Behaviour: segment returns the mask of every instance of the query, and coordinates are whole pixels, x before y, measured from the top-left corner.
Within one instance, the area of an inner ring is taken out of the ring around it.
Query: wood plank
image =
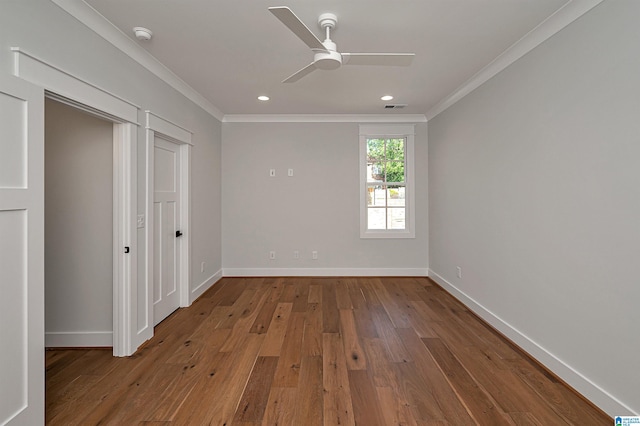
[[[246,335],[250,330],[260,310],[268,296],[268,292],[256,292],[245,308],[237,318],[233,327],[231,333],[224,344],[219,350],[224,352],[232,351],[241,344]]]
[[[537,420],[533,414],[526,412],[522,413],[518,412],[519,413],[511,413],[508,415],[512,418],[516,426],[544,426],[544,424]]]
[[[257,315],[255,320],[250,329],[251,333],[263,334],[267,332],[272,318],[278,303],[277,301],[266,301],[261,308]]]
[[[322,301],[322,286],[318,284],[310,284],[309,290],[308,303],[313,304],[315,303],[320,304]]]
[[[392,368],[391,360],[389,359],[385,344],[382,340],[377,338],[375,339],[364,339],[363,347],[367,356],[368,368],[376,387],[388,387],[395,383],[395,373]]]
[[[482,389],[453,355],[440,339],[423,339],[424,343],[440,368],[444,373],[455,390],[476,421],[482,424],[501,425],[511,424],[506,415]]]
[[[371,426],[384,425],[384,417],[381,411],[380,404],[375,387],[366,370],[349,370],[348,374],[354,413],[355,424]]]
[[[301,359],[300,378],[300,384],[298,387],[298,393],[293,424],[298,425],[307,425],[311,426],[315,425],[319,426],[323,424],[323,392],[322,385],[323,377],[322,356],[306,356]]]
[[[412,329],[399,329],[397,331],[405,348],[409,352],[418,373],[425,382],[431,391],[433,398],[437,403],[445,418],[453,424],[460,425],[472,425],[476,423],[471,417],[467,409],[459,397],[458,393],[451,386],[449,382],[429,352],[425,350],[425,346],[422,341]]]
[[[336,300],[336,290],[335,285],[331,285],[330,281],[326,282],[323,282],[322,303],[323,331],[325,333],[338,333],[340,330],[340,318]]]
[[[375,306],[370,311],[379,336],[386,345],[391,361],[396,362],[408,362],[412,360],[403,343],[399,337],[394,326],[385,309],[381,306]]]
[[[375,288],[374,282],[375,278],[361,278],[356,281],[349,282],[350,293],[352,296],[352,300],[358,300],[357,294],[361,295],[368,309],[377,306],[381,306],[382,304],[376,293]],[[357,303],[355,307],[357,308],[362,307]]]
[[[292,312],[306,312],[309,295],[309,291],[310,285],[308,279],[298,279],[294,287],[294,296]]]
[[[360,337],[365,338],[375,338],[379,337],[376,326],[372,318],[371,314],[369,310],[366,306],[361,306],[361,307],[353,309],[353,313],[357,332]]]
[[[287,329],[281,351],[273,385],[276,387],[297,387],[299,381],[301,357],[301,351],[304,332],[304,313],[298,312],[291,312]]]
[[[262,422],[262,426],[287,425],[294,425],[293,419],[297,402],[298,389],[291,387],[287,388],[271,387],[270,392],[264,417]]]
[[[391,285],[393,281],[378,279],[374,279],[373,282],[376,293],[395,328],[409,328],[411,325],[408,316],[403,307],[406,302],[404,295],[398,291],[395,287]]]
[[[289,321],[292,308],[292,303],[278,303],[272,317],[271,324],[268,331],[265,335],[265,341],[260,353],[261,356],[280,356],[281,351]]]
[[[347,367],[342,340],[339,334],[335,333],[325,333],[323,336],[323,387],[324,391],[323,400],[323,409],[324,425],[328,426],[339,425],[354,425],[355,423],[353,412]]]
[[[278,357],[258,357],[256,361],[236,412],[233,421],[234,425],[243,422],[261,422],[264,416],[269,396],[270,391],[278,361]]]
[[[348,284],[349,280],[345,279],[340,279],[335,282],[336,296],[336,305],[339,310],[344,309],[352,309],[353,307]]]
[[[408,404],[400,399],[391,387],[376,387],[377,395],[380,402],[381,409],[386,425],[398,425],[417,426],[417,423]]]
[[[322,311],[321,306],[317,303],[308,303],[304,318],[304,331],[302,349],[302,356],[322,356]]]
[[[221,375],[222,380],[218,386],[226,391],[222,392],[216,392],[215,397],[210,399],[204,422],[206,424],[222,425],[231,423],[241,398],[264,339],[264,335],[247,334],[246,339],[243,344],[238,346],[238,351],[230,352],[232,361],[233,368],[229,367],[225,374]],[[175,423],[180,424],[180,422],[177,418]],[[189,423],[192,424],[203,424],[201,423]]]
[[[212,311],[210,315],[197,327],[193,333],[183,340],[179,346],[169,355],[165,362],[170,363],[195,363],[207,352],[214,351],[218,351],[230,334],[231,330],[227,329],[217,329],[215,328],[227,315],[231,307],[227,306],[217,306]]]
[[[410,322],[413,328],[420,338],[439,337],[433,327],[433,324],[437,318],[436,314],[421,300],[417,301],[409,301],[406,307]]]
[[[246,285],[245,280],[241,279],[227,279],[223,278],[221,283],[215,285],[215,287],[221,286],[220,290],[213,295],[209,296],[216,299],[218,304],[224,306],[230,306],[234,304],[240,296],[245,289]],[[205,297],[209,297],[208,293]]]
[[[341,331],[345,353],[346,360],[348,369],[353,370],[365,370],[367,367],[367,363],[365,354],[363,350],[356,330],[355,321],[352,310],[343,310],[345,309],[339,311],[341,327]]]
[[[411,410],[415,419],[430,422],[445,420],[445,416],[433,394],[432,390],[424,379],[420,374],[414,362],[409,362],[405,363],[397,363],[393,365],[397,378],[398,384],[394,387],[398,390],[398,394],[402,395],[410,405]]]
[[[293,303],[295,300],[296,285],[293,283],[289,281],[285,282],[283,291],[279,300],[279,302],[284,303]]]

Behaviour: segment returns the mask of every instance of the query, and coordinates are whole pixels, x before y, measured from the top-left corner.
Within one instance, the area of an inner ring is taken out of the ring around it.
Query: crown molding
[[[426,119],[430,120],[453,105],[500,72],[570,24],[602,2],[604,0],[571,0],[525,35],[501,54],[432,108],[426,114]]]
[[[151,72],[218,120],[223,121],[224,114],[216,107],[159,61],[152,55],[141,47],[89,5],[83,1],[71,0],[50,0],[55,4],[83,24]]]
[[[222,121],[230,123],[313,123],[419,123],[428,121],[424,114],[396,114],[392,115],[378,114],[275,114],[226,114]]]

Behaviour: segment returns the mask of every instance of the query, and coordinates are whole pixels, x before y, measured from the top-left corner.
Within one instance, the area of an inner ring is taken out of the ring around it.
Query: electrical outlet
[[[457,278],[462,279],[462,268],[458,266],[456,268]]]
[[[312,251],[312,258],[313,260],[317,260],[318,258],[318,252],[316,251]]]
[[[293,254],[293,258],[295,259],[299,259],[299,252],[298,250],[294,250]]]
[[[144,228],[145,226],[145,215],[143,214],[139,214],[141,215],[137,215],[137,228]]]
[[[274,251],[270,251],[269,254],[269,258],[272,260],[276,259],[276,252]]]
[[[205,270],[206,264],[205,262],[201,262],[201,272],[202,274]]]
[[[294,170],[291,168],[289,168],[288,171],[288,176],[291,177],[294,175]]]

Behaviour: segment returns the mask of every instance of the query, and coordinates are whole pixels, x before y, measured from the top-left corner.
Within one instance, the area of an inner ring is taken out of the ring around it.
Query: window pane
[[[380,162],[368,162],[367,167],[367,182],[384,182],[384,163]]]
[[[375,229],[377,230],[386,229],[385,223],[386,217],[386,209],[382,208],[368,208],[368,229]]]
[[[390,206],[405,207],[405,186],[389,186],[387,190],[387,204]]]
[[[369,207],[386,207],[386,196],[385,191],[386,193],[385,187],[379,186],[371,186],[367,188],[367,203]]]
[[[394,160],[404,162],[404,157],[405,159],[404,152],[405,148],[404,147],[404,139],[391,139],[387,140],[386,153],[386,158],[389,160]]]
[[[386,182],[405,182],[405,177],[404,162],[391,161],[386,163]]]
[[[377,159],[385,159],[385,139],[367,139],[367,157],[369,161]]]
[[[387,211],[387,221],[388,229],[405,229],[405,208],[388,208]]]

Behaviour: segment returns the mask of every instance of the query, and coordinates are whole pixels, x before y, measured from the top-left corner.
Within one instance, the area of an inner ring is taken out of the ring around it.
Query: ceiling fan
[[[337,24],[336,14],[326,13],[319,16],[318,25],[326,31],[326,40],[322,43],[310,29],[286,6],[270,7],[269,11],[274,15],[309,47],[315,53],[313,62],[285,79],[282,83],[293,83],[317,69],[328,70],[338,69],[342,65],[366,65],[389,66],[406,66],[410,65],[415,55],[414,53],[341,53],[337,51],[337,44],[330,39],[330,32]]]

